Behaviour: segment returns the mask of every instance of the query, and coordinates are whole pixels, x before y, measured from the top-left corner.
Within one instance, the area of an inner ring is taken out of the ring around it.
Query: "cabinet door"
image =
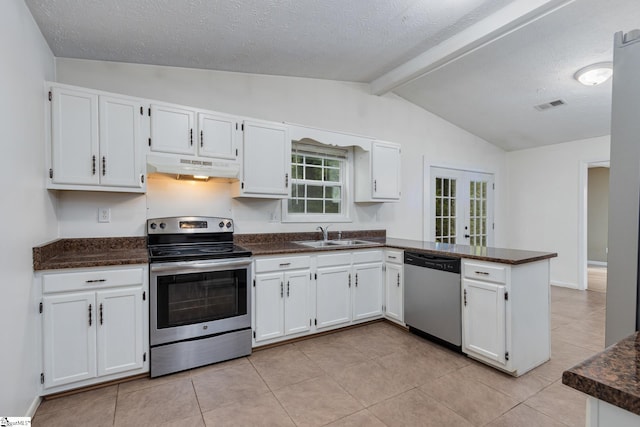
[[[198,113],[198,152],[199,156],[228,159],[236,159],[236,148],[237,122],[235,119],[211,114]]]
[[[98,163],[99,148],[98,143],[98,96],[93,93],[61,88],[52,88],[52,165],[53,173],[52,182],[58,184],[99,184]]]
[[[141,368],[143,364],[143,316],[142,289],[138,287],[101,291],[97,292],[97,310],[96,314],[97,328],[97,345],[98,353],[97,357],[98,375],[101,376]]]
[[[309,298],[310,286],[310,270],[305,270],[301,271],[291,272],[284,274],[285,299],[284,312],[284,331],[285,335],[293,334],[310,330]]]
[[[387,317],[403,323],[403,267],[402,265],[386,263],[385,282],[385,290],[386,296],[385,300],[386,312]]]
[[[354,320],[359,320],[382,315],[382,263],[373,263],[371,264],[354,265],[354,272],[355,276],[354,285]]]
[[[351,322],[351,270],[350,266],[343,266],[341,267],[329,267],[317,269],[316,308],[317,329],[347,323]]]
[[[101,185],[141,188],[142,184],[141,176],[143,172],[141,122],[141,103],[133,100],[101,96],[99,100],[100,124],[100,157],[99,161],[100,181]]]
[[[506,315],[505,298],[505,286],[476,280],[464,279],[463,312],[463,327],[464,347],[466,351],[474,353],[501,364],[505,364],[506,341],[506,328],[505,319]]]
[[[57,386],[96,377],[96,318],[95,295],[92,291],[69,294],[48,296],[43,297],[43,331],[45,388]]]
[[[255,342],[281,337],[284,333],[284,281],[282,273],[269,273],[267,274],[257,274],[255,278],[256,282],[255,289],[255,311],[256,315],[255,324]]]
[[[244,193],[256,194],[257,198],[261,195],[268,196],[277,196],[288,197],[289,191],[291,144],[288,135],[287,127],[280,124],[245,121],[243,127],[244,131],[243,140],[243,179],[242,184]]]
[[[373,198],[378,199],[400,199],[400,146],[393,144],[389,144],[378,142],[372,142],[372,190]]]
[[[151,150],[158,152],[195,155],[196,150],[196,135],[194,135],[195,112],[184,108],[170,106],[151,104]]]

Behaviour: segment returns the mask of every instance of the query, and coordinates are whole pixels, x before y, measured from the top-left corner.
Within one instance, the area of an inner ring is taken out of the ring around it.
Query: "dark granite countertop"
[[[568,370],[563,372],[562,380],[564,384],[591,396],[636,414],[640,416],[640,332],[635,333]]]
[[[364,240],[371,243],[354,246],[315,248],[294,243],[298,241],[318,240],[319,232],[282,233],[237,234],[233,237],[235,243],[251,251],[255,256],[266,255],[291,254],[388,247],[405,250],[516,265],[556,257],[555,253],[445,244],[404,239],[386,238],[386,230],[358,230],[341,232],[341,238]],[[115,237],[113,238],[85,238],[61,239],[33,248],[33,263],[35,271],[55,269],[92,267],[149,263],[145,237]],[[338,239],[338,232],[329,232],[329,239]]]
[[[148,255],[145,237],[114,237],[112,238],[85,238],[59,239],[33,248],[33,263],[34,271],[74,268],[84,268],[106,266],[141,264],[148,264]]]
[[[295,243],[297,241],[313,240],[318,238],[318,233],[287,233],[240,235],[235,236],[236,243],[253,252],[253,256],[287,254],[297,254],[327,251],[363,249],[369,248],[384,247],[463,258],[474,259],[514,265],[527,263],[556,257],[557,253],[516,250],[509,249],[446,244],[385,237],[385,230],[369,230],[344,232],[342,239],[357,239],[369,241],[371,245],[363,245],[340,247],[313,248]],[[338,234],[330,233],[329,239],[336,239]]]
[[[461,245],[402,239],[390,238],[386,238],[385,245],[387,247],[432,254],[445,255],[460,258],[474,259],[492,262],[514,265],[523,264],[556,257],[558,253],[530,251],[512,249],[488,247]]]

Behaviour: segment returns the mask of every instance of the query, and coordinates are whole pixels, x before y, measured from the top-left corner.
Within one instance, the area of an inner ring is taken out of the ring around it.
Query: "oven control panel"
[[[164,218],[147,219],[147,234],[179,234],[202,233],[233,233],[233,220],[228,218],[212,217],[168,217]]]

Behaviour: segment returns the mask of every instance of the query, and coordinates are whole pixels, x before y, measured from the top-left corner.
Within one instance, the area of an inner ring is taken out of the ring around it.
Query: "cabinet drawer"
[[[382,262],[383,256],[382,250],[363,250],[361,251],[355,251],[353,254],[353,263],[361,263],[378,262]]]
[[[43,274],[42,279],[43,287],[42,292],[47,293],[73,291],[80,290],[89,290],[109,287],[135,285],[142,285],[144,281],[145,268],[134,268],[132,269],[110,270],[102,270],[100,269],[69,273],[59,273]]]
[[[472,279],[488,281],[499,283],[506,283],[507,277],[507,267],[495,264],[482,263],[465,261],[464,260],[463,265],[464,276]]]
[[[294,257],[285,257],[258,259],[255,260],[256,269],[256,273],[262,272],[298,269],[310,267],[310,256],[296,256]]]
[[[334,253],[319,255],[317,257],[317,266],[320,267],[347,265],[351,264],[352,257],[352,253],[348,251],[339,251]]]
[[[403,259],[403,251],[387,250],[385,250],[385,255],[384,260],[388,263],[403,264],[404,260]]]

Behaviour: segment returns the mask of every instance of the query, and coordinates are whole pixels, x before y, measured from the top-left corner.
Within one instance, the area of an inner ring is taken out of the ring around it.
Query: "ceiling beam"
[[[575,1],[576,0],[516,0],[503,8],[441,43],[370,82],[370,89],[372,94],[381,95],[454,61],[523,27]]]

